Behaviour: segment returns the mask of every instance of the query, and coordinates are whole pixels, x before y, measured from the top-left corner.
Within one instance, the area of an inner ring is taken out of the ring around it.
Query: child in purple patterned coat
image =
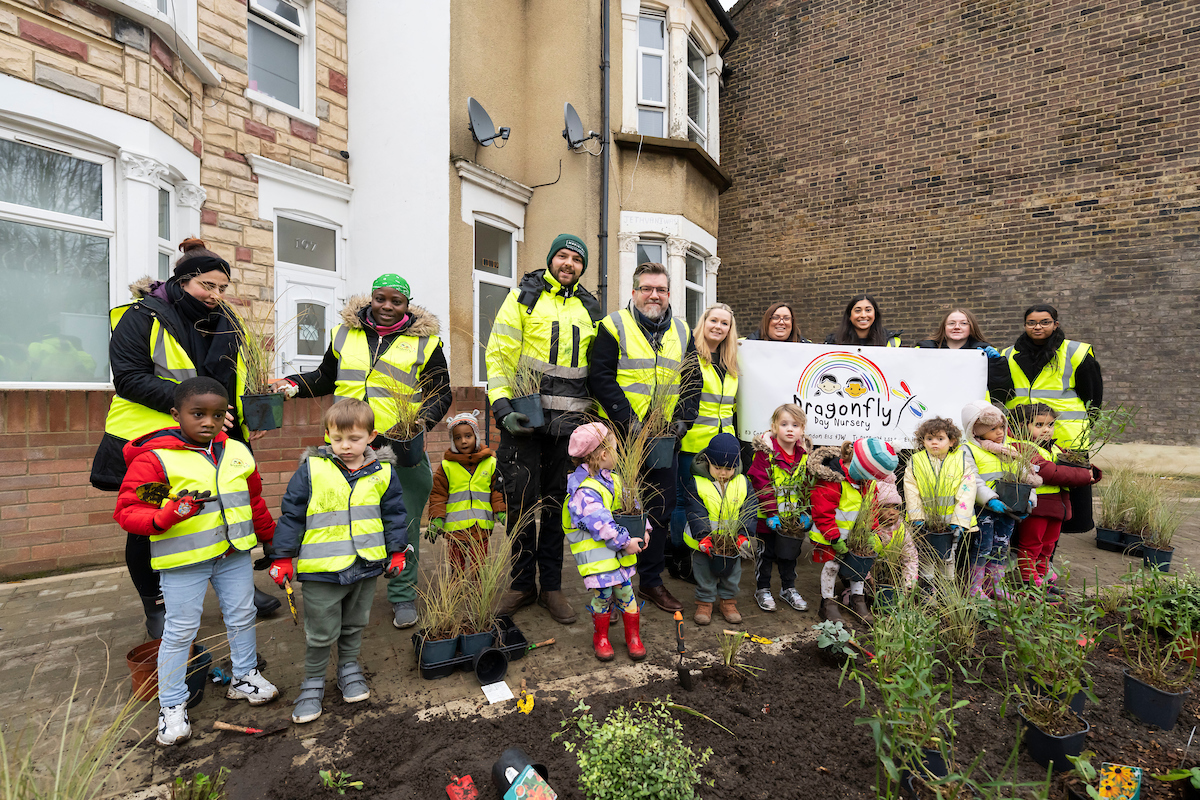
[[[588,423],[577,428],[570,438],[568,451],[578,465],[568,479],[568,497],[563,507],[563,528],[585,586],[594,592],[589,606],[594,626],[593,644],[596,657],[603,662],[613,660],[614,651],[608,638],[611,607],[616,606],[622,613],[626,643],[631,660],[641,661],[647,653],[640,639],[640,621],[631,580],[636,571],[637,554],[643,550],[649,537],[649,523],[639,537],[615,522],[612,512],[621,493],[621,479],[614,471],[616,441],[607,427],[600,423]]]

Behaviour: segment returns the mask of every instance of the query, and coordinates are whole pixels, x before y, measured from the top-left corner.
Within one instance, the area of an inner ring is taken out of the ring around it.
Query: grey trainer
[[[337,683],[345,702],[352,703],[363,701],[369,697],[369,687],[361,668],[357,662],[349,662],[338,667],[338,674]]]
[[[392,604],[394,613],[393,625],[398,629],[402,629],[414,626],[418,620],[418,615],[414,601],[403,601]]]
[[[307,678],[302,682],[291,717],[293,722],[298,724],[307,723],[315,720],[321,716],[322,710],[321,700],[323,699],[325,688],[325,678],[321,677]]]

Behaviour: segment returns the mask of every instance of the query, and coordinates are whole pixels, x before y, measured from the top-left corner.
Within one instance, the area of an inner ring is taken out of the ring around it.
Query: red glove
[[[175,499],[170,501],[157,512],[153,519],[154,527],[161,531],[165,531],[175,524],[200,512],[205,501],[211,499],[211,493],[207,491],[194,495],[189,491],[185,491]]]
[[[286,582],[296,579],[292,558],[280,558],[273,561],[268,570],[268,574],[277,585],[284,587]]]
[[[740,549],[749,541],[748,537],[744,534],[740,534],[736,540],[737,547]]]
[[[711,556],[714,547],[711,536],[706,536],[699,541],[699,551],[704,554]]]
[[[398,552],[392,554],[385,571],[389,577],[397,577],[401,574],[405,567],[406,555],[407,550]]]

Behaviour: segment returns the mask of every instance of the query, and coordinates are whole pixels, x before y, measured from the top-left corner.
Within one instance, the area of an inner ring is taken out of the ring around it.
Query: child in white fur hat
[[[497,461],[492,450],[481,443],[478,421],[479,410],[457,414],[447,420],[451,443],[441,463],[433,474],[433,485],[429,500],[429,522],[425,538],[432,542],[443,533],[447,536],[447,556],[453,565],[465,570],[469,554],[486,555],[488,540],[496,522],[505,523],[506,507],[503,493],[498,485]]]

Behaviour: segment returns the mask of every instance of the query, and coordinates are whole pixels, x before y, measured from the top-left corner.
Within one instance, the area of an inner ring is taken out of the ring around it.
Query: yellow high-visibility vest
[[[494,529],[494,521],[491,503],[492,480],[497,466],[496,457],[491,456],[480,461],[473,473],[457,462],[443,459],[441,466],[447,478],[449,492],[446,506],[445,531],[450,532],[476,527],[489,531]]]
[[[120,439],[132,440],[157,430],[177,426],[170,414],[161,412],[114,394],[105,423],[105,432]],[[153,315],[149,339],[149,349],[155,377],[177,384],[186,379],[197,375],[195,364],[184,349],[157,316]],[[115,331],[119,321],[136,302],[111,309],[110,314],[110,331]]]
[[[862,490],[852,482],[844,480],[841,483],[841,492],[838,505],[835,511],[835,521],[841,541],[845,541],[853,527],[863,504],[864,493],[871,482],[864,483]],[[809,534],[811,540],[816,543],[828,546],[833,545],[814,525]],[[880,541],[877,535],[872,534],[872,545],[877,553],[880,548]]]
[[[341,469],[329,459],[318,456],[309,456],[310,496],[305,522],[306,527],[297,562],[297,573],[302,574],[339,572],[353,565],[359,557],[366,561],[381,561],[387,558],[382,516],[381,501],[392,480],[392,466],[384,461],[379,470],[357,479],[352,488]]]
[[[432,354],[440,343],[439,336],[397,336],[385,350],[375,358],[370,351],[366,333],[362,328],[352,328],[343,323],[335,328],[332,335],[332,351],[338,359],[334,393],[337,398],[364,400],[370,405],[375,415],[375,429],[385,434],[395,426],[398,420],[397,402],[419,405],[423,399],[421,384],[422,372]]]
[[[151,535],[151,567],[156,570],[164,570],[197,564],[223,555],[231,546],[240,551],[251,550],[257,543],[253,523],[248,478],[255,472],[255,462],[248,448],[235,440],[227,439],[218,462],[215,466],[205,454],[188,449],[156,449],[152,451],[162,464],[172,493],[213,491],[217,499],[206,502],[199,513],[177,523],[162,533]]]
[[[1079,441],[1085,429],[1088,408],[1075,391],[1075,376],[1079,367],[1092,351],[1091,344],[1064,339],[1050,363],[1046,365],[1031,384],[1024,372],[1015,360],[1015,347],[1010,346],[1002,352],[1007,359],[1015,391],[1015,396],[1004,404],[1011,410],[1019,405],[1043,403],[1059,413],[1055,423],[1054,439],[1064,447],[1082,449],[1088,443]]]
[[[775,496],[777,510],[775,514],[780,516],[791,513],[802,503],[803,499],[799,495],[799,487],[787,485],[791,478],[797,474],[807,469],[808,454],[804,453],[794,470],[790,473],[775,463],[773,459],[768,460],[772,482],[772,490]],[[764,510],[760,501],[756,516],[761,519],[765,519],[772,515]]]
[[[745,475],[737,474],[729,481],[722,492],[715,481],[699,475],[695,476],[697,492],[707,512],[711,532],[722,526],[739,527],[743,523],[742,510],[750,493],[749,482]],[[699,542],[693,536],[689,527],[684,530],[684,540],[692,549],[699,550]]]
[[[594,539],[590,532],[577,528],[570,515],[568,504],[570,497],[562,506],[562,526],[580,574],[585,577],[591,575],[615,571],[620,567],[636,566],[637,555],[612,550],[606,542]],[[613,472],[613,491],[609,491],[602,482],[593,477],[589,477],[582,482],[579,488],[588,488],[598,492],[605,507],[611,511],[614,507],[614,499],[621,493],[621,481],[618,475]],[[642,538],[645,531],[629,531],[632,538]]]
[[[1051,450],[1056,447],[1060,453],[1063,449],[1052,443],[1052,449],[1043,448],[1035,443],[1024,440],[1012,440],[1009,444],[1018,445],[1027,445],[1035,448],[1039,455],[1046,460],[1054,463],[1055,456]],[[1034,489],[1036,494],[1056,494],[1063,490],[1063,487],[1053,486],[1044,483]]]
[[[935,471],[929,456],[925,450],[918,450],[910,459],[908,469],[913,470],[924,510],[927,523],[930,518],[938,518],[949,521],[955,510],[956,492],[966,474],[965,453],[963,447],[958,447],[943,459],[940,469]],[[976,524],[972,503],[972,514],[970,523],[972,527]]]
[[[712,364],[701,359],[700,366],[703,379],[703,385],[697,419],[682,441],[681,451],[689,453],[699,453],[708,445],[709,441],[719,433],[728,430],[732,433],[733,417],[736,405],[738,378],[726,372],[723,379]]]
[[[1011,478],[1011,470],[1005,470],[1003,460],[997,455],[973,443],[967,443],[978,470],[980,476],[990,488],[994,489],[997,481],[1002,480],[1007,480]]]
[[[619,350],[616,379],[637,417],[644,422],[654,393],[667,396],[664,408],[665,419],[670,422],[679,398],[683,360],[688,341],[688,331],[683,321],[677,318],[672,319],[669,330],[663,334],[660,349],[656,352],[649,343],[633,315],[627,308],[607,316],[601,323],[618,343]],[[608,418],[605,409],[600,408],[602,416]]]

